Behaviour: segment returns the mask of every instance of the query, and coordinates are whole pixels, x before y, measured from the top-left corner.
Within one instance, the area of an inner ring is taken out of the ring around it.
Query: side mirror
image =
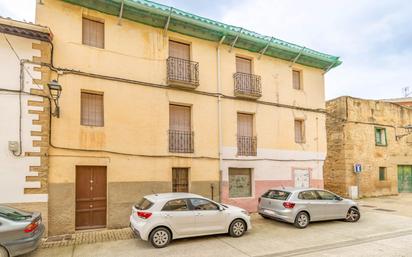
[[[223,206],[219,205],[219,211],[224,211],[225,209]]]
[[[337,197],[336,195],[335,200],[340,201],[344,200],[343,199],[342,197],[338,196]]]

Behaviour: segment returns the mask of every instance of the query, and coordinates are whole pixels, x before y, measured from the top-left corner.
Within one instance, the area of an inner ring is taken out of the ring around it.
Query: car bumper
[[[259,211],[259,214],[269,217],[279,220],[287,222],[292,223],[294,222],[294,218],[295,216],[293,211],[288,209],[284,210],[274,210],[262,208],[259,208],[258,213]]]
[[[10,254],[10,256],[15,256],[20,255],[31,252],[37,249],[38,247],[41,243],[42,235],[44,234],[45,228],[43,224],[41,224],[35,233],[32,237],[13,241],[11,242],[4,243],[5,248],[6,247]]]
[[[136,221],[131,215],[130,220],[130,226],[135,235],[136,235],[142,239],[143,240],[147,241],[148,239],[148,233],[151,232],[147,229],[146,228],[148,227],[146,222],[142,221]]]

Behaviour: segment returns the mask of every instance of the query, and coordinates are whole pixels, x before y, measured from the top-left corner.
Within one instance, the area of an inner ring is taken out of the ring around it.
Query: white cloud
[[[35,18],[35,9],[36,1],[38,0],[0,0],[0,16],[5,17],[9,17],[18,20],[30,22],[34,22]]]
[[[264,34],[273,36],[325,52],[340,56],[344,63],[339,67],[329,72],[326,77],[326,94],[328,99],[342,95],[349,95],[367,98],[388,98],[401,96],[401,88],[408,85],[412,86],[412,80],[409,75],[411,68],[412,46],[409,42],[412,38],[412,15],[412,6],[409,1],[393,0],[380,1],[368,0],[351,0],[345,1],[313,0],[309,1],[297,0],[258,0],[254,1],[244,1],[232,7],[225,15],[223,19],[226,23],[238,25]]]

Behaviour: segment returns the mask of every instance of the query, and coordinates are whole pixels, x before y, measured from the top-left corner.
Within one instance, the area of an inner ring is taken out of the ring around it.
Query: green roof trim
[[[272,37],[262,35],[252,31],[238,27],[229,25],[199,16],[171,7],[146,0],[124,0],[123,14],[122,18],[160,28],[164,28],[170,15],[168,30],[190,36],[212,41],[220,41],[224,35],[223,44],[231,45],[238,38],[234,47],[244,49],[253,52],[259,53],[266,48],[265,55],[289,61],[293,61],[297,58],[296,63],[325,70],[326,71],[338,66],[342,63],[338,57],[326,54]],[[111,15],[119,16],[122,0],[62,0],[70,3],[81,6]]]

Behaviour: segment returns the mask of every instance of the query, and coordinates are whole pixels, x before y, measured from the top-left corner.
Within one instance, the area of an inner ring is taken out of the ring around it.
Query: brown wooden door
[[[76,166],[76,219],[75,223],[76,229],[86,229],[106,227],[106,210],[107,208],[106,193],[107,186],[106,167],[102,166]]]
[[[253,73],[252,72],[252,67],[251,60],[249,59],[244,58],[240,57],[236,57],[236,72],[244,73],[249,74]]]
[[[169,56],[171,57],[178,58],[186,60],[190,60],[190,45],[174,41],[169,41]]]
[[[238,126],[237,130],[238,136],[243,136],[252,137],[253,135],[253,115],[249,114],[246,114],[238,113]]]

